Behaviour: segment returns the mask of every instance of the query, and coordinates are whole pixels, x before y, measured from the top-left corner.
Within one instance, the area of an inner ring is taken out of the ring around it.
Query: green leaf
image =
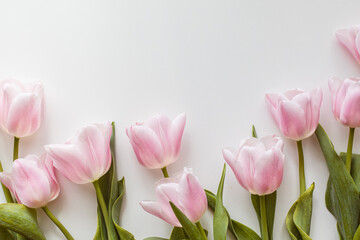
[[[0,239],[3,240],[15,240],[15,239],[12,234],[12,233],[7,230],[8,229],[0,228]]]
[[[265,196],[266,206],[267,223],[269,236],[269,240],[273,240],[273,230],[275,214],[276,202],[277,195],[276,191],[271,194]],[[251,194],[251,200],[254,208],[256,212],[258,218],[260,229],[261,231],[261,222],[260,203],[260,199],[258,195]]]
[[[355,233],[353,240],[360,240],[360,225]]]
[[[358,154],[354,154],[353,152],[352,156],[351,173],[351,175],[357,187],[358,191],[360,191],[360,155]],[[345,164],[346,158],[346,154],[345,152],[341,152],[340,155],[341,161],[342,159]]]
[[[244,225],[234,220],[232,220],[227,210],[225,208],[226,213],[227,213],[229,225],[228,223],[228,229],[237,240],[244,240],[242,239],[251,240],[261,240],[261,239],[258,234],[251,229]],[[210,191],[209,190],[205,190],[207,198],[209,208],[214,211],[215,210],[216,202],[216,195]]]
[[[190,240],[197,240],[204,239],[194,223],[193,223],[187,218],[185,214],[182,213],[180,209],[178,209],[171,201],[170,204],[175,215],[181,224],[183,228],[186,232],[189,237],[190,237]]]
[[[120,222],[119,224],[121,206],[124,195],[125,189],[125,180],[123,177],[119,182],[118,180],[118,184],[119,190],[118,188],[119,195],[114,204],[112,210],[112,220],[118,233],[121,240],[135,240],[134,236],[132,234],[121,227],[120,226]]]
[[[311,240],[310,236],[309,238],[311,221],[312,209],[312,199],[314,187],[314,182],[298,199],[292,206],[289,211],[286,218],[286,226],[290,236],[294,240]]]
[[[149,237],[147,238],[143,239],[145,240],[167,240],[169,239],[158,237]]]
[[[174,227],[170,237],[170,240],[178,240],[187,239],[189,238],[186,233],[183,229],[184,228],[178,227]]]
[[[352,240],[355,233],[359,225],[360,207],[359,194],[355,183],[346,168],[345,165],[335,151],[332,144],[321,125],[319,125],[315,133],[317,137],[328,167],[330,175],[330,181],[328,181],[328,188],[325,197],[327,209],[333,214],[337,221],[339,233],[343,240]]]
[[[24,236],[29,239],[34,240],[41,240],[45,239],[45,238],[41,231],[37,222],[36,215],[36,211],[25,206],[21,204],[11,203],[4,204],[0,204],[0,228],[7,229],[18,233]]]
[[[112,121],[112,134],[110,142],[112,161],[109,171],[103,176],[98,180],[105,202],[108,208],[110,221],[108,221],[114,224],[110,224],[110,232],[111,236],[108,238],[106,228],[104,217],[101,211],[99,203],[98,206],[97,212],[98,214],[98,225],[94,240],[110,239],[115,240],[127,240],[134,239],[133,235],[124,229],[119,226],[120,213],[121,205],[124,195],[125,187],[125,183],[124,179],[117,181],[116,165],[115,152],[115,125]]]
[[[220,182],[218,188],[215,207],[213,222],[214,238],[214,239],[221,240],[225,240],[226,238],[226,234],[228,226],[228,218],[226,210],[223,205],[223,201],[222,199],[224,184],[226,169],[226,164],[224,164],[224,165]]]

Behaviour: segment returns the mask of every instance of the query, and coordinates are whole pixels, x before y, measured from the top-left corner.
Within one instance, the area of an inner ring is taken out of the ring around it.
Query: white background
[[[339,152],[346,150],[348,130],[333,119],[327,81],[330,74],[343,78],[360,75],[360,67],[346,50],[335,41],[334,30],[360,22],[360,1],[246,1],[242,0],[208,1],[151,1],[147,0],[117,1],[0,1],[0,79],[15,77],[22,81],[41,80],[45,87],[45,107],[42,126],[36,134],[20,141],[20,157],[31,153],[42,154],[44,144],[63,142],[85,123],[114,120],[116,124],[118,178],[125,176],[127,187],[121,218],[122,226],[134,234],[137,240],[152,236],[169,237],[171,226],[142,210],[138,201],[155,199],[153,184],[161,177],[161,172],[145,169],[138,164],[125,133],[126,127],[160,112],[172,118],[185,111],[187,119],[179,160],[168,168],[171,176],[185,166],[192,168],[205,188],[216,191],[224,161],[221,152],[222,147],[239,145],[240,140],[251,135],[251,125],[255,123],[259,135],[280,134],[266,107],[263,95],[268,92],[281,92],[298,87],[306,90],[322,87],[324,94],[320,120]],[[96,197],[92,185],[76,185],[60,177],[62,193],[49,207],[77,239],[92,239],[96,229]],[[324,196],[328,171],[315,136],[304,141],[307,186],[316,181],[311,234],[313,239],[338,239],[335,220],[325,207]],[[279,189],[274,232],[274,239],[289,239],[285,224],[286,213],[298,196],[297,154],[295,142],[285,140],[286,161],[283,182]],[[232,217],[259,232],[258,223],[247,192],[238,184],[230,168],[227,170],[224,194],[224,202]],[[11,167],[12,138],[1,132],[0,139],[0,158],[8,171]],[[48,239],[64,239],[62,235],[45,216],[38,210],[41,227]],[[212,215],[209,211],[201,220],[205,228],[212,230]],[[356,131],[354,151],[360,153],[360,134]]]

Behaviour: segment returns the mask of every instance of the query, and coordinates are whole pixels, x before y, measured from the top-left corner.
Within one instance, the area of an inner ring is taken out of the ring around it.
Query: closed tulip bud
[[[139,124],[139,123],[126,129],[126,133],[132,146],[138,160],[141,165],[151,169],[160,169],[176,161],[179,155],[182,137],[186,120],[185,114],[183,113],[178,116],[172,121],[166,116],[158,114],[152,117],[143,123]]]
[[[259,139],[257,138],[250,138],[243,140],[238,149],[231,149],[227,148],[223,149],[223,156],[225,160],[231,168],[241,186],[243,187],[252,194],[265,195],[273,193],[280,185],[282,181],[285,156],[283,153],[283,141],[278,136],[272,135],[274,136],[267,136]]]
[[[298,89],[289,90],[283,94],[266,94],[266,98],[271,114],[283,135],[288,138],[298,141],[307,138],[313,134],[318,126],[322,99],[322,90],[318,88],[308,92]]]
[[[97,180],[105,174],[109,169],[111,165],[111,160],[110,139],[112,132],[112,128],[110,122],[103,124],[90,124],[81,128],[73,137],[63,144],[53,144],[45,146],[45,149],[53,160],[55,168],[61,172],[61,174],[74,183],[81,184],[93,182]]]
[[[0,83],[0,126],[5,132],[18,138],[29,136],[36,132],[40,126],[41,120],[42,110],[43,88],[41,83],[24,84],[14,79],[9,79]]]
[[[32,208],[38,208],[46,206],[48,202],[56,199],[59,194],[60,190],[53,167],[53,163],[47,154],[43,154],[40,158],[35,155],[29,155],[24,158],[21,158],[14,161],[13,168],[11,173],[1,172],[0,175],[0,180],[13,194],[18,202]]]
[[[140,203],[144,210],[162,219],[173,226],[181,227],[180,223],[176,217],[169,203],[170,201],[186,215],[188,219],[194,223],[199,221],[207,209],[207,201],[205,192],[196,178],[193,174],[191,169],[185,168],[181,174],[173,178],[166,178],[159,180],[156,184],[156,196],[157,202],[149,201],[143,201]]]
[[[339,42],[345,47],[346,47],[353,56],[358,63],[360,63],[360,27],[359,25],[355,25],[350,27],[336,31],[335,35]]]
[[[329,86],[332,97],[332,110],[334,115],[336,119],[346,126],[354,128],[356,127],[360,127],[360,78],[351,78],[343,80],[334,77],[330,77],[329,82]]]

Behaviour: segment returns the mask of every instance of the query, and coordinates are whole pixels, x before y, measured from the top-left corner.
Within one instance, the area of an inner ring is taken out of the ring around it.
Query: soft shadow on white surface
[[[280,134],[265,106],[264,93],[279,92],[298,87],[307,90],[320,86],[324,92],[320,121],[324,126],[338,151],[346,150],[347,129],[336,122],[332,115],[327,80],[329,74],[341,77],[360,76],[360,68],[349,53],[336,42],[333,34],[336,29],[360,22],[359,12],[360,2],[351,1],[335,3],[323,0],[313,2],[273,1],[269,2],[232,0],[224,1],[71,1],[52,2],[41,0],[2,3],[0,11],[0,79],[13,76],[23,81],[41,80],[45,87],[45,112],[41,128],[35,135],[21,141],[20,157],[30,153],[41,154],[43,144],[62,143],[85,123],[115,120],[117,129],[118,178],[125,176],[127,185],[121,220],[122,226],[135,234],[136,240],[151,236],[169,236],[171,229],[167,224],[142,210],[139,204],[140,200],[155,199],[153,184],[161,177],[161,173],[143,168],[138,164],[125,134],[125,128],[158,112],[164,113],[171,117],[186,111],[187,119],[179,161],[168,168],[171,175],[186,166],[191,167],[205,188],[216,191],[223,163],[221,148],[228,146],[237,146],[243,138],[250,136],[252,123],[256,125],[259,135]],[[75,185],[61,177],[62,193],[49,207],[77,239],[92,239],[96,229],[96,198],[91,185]],[[311,235],[313,239],[338,239],[335,220],[325,208],[324,196],[328,172],[315,136],[304,141],[307,186],[315,181],[314,206]],[[285,140],[286,160],[283,183],[279,189],[274,234],[275,239],[289,239],[285,226],[285,214],[298,196],[297,154],[294,142]],[[248,193],[241,187],[228,167],[224,193],[224,201],[233,218],[259,231],[257,220]],[[8,170],[11,166],[12,138],[1,133],[0,138],[0,158]],[[61,233],[40,213],[40,223],[48,239],[63,239]],[[211,230],[212,214],[207,213],[202,221],[207,229]],[[356,132],[354,150],[358,152],[360,135]]]

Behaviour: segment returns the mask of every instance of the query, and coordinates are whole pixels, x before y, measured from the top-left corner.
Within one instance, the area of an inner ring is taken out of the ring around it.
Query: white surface
[[[187,121],[179,160],[168,168],[170,175],[180,170],[185,166],[192,167],[205,188],[216,191],[223,163],[221,149],[226,146],[237,146],[242,138],[250,136],[252,123],[256,126],[259,135],[280,134],[265,105],[264,94],[268,92],[279,92],[298,87],[308,90],[320,86],[324,93],[320,120],[339,151],[345,151],[348,130],[336,122],[332,115],[327,80],[329,73],[341,77],[360,76],[360,68],[350,54],[335,41],[334,34],[336,29],[360,22],[360,1],[268,1],[165,1],[46,1],[2,1],[0,5],[0,80],[11,76],[23,81],[41,80],[45,87],[45,112],[41,129],[34,135],[20,142],[20,156],[32,153],[41,154],[43,144],[62,143],[85,123],[115,120],[117,129],[117,143],[118,177],[125,176],[127,189],[121,219],[122,225],[140,239],[150,236],[169,236],[172,227],[142,210],[138,203],[145,199],[155,199],[153,185],[161,176],[161,172],[148,170],[138,164],[124,131],[125,127],[159,112],[175,117],[179,112],[187,112]],[[60,197],[48,206],[77,239],[92,239],[96,228],[96,206],[95,193],[91,185],[75,185],[60,177],[62,189]],[[315,239],[338,239],[335,220],[325,208],[324,195],[328,171],[315,137],[304,141],[307,186],[316,181],[311,236]],[[298,196],[297,154],[294,142],[285,139],[286,162],[283,183],[279,189],[274,234],[275,239],[289,239],[284,223],[287,211]],[[224,201],[233,218],[245,224],[259,232],[258,223],[247,192],[238,184],[229,167],[225,184]],[[10,169],[12,145],[12,138],[1,132],[0,139],[0,157],[6,169]],[[48,239],[64,239],[62,235],[39,210],[41,226]],[[211,231],[212,214],[207,213],[200,222]],[[359,152],[360,136],[356,131],[354,150]]]

